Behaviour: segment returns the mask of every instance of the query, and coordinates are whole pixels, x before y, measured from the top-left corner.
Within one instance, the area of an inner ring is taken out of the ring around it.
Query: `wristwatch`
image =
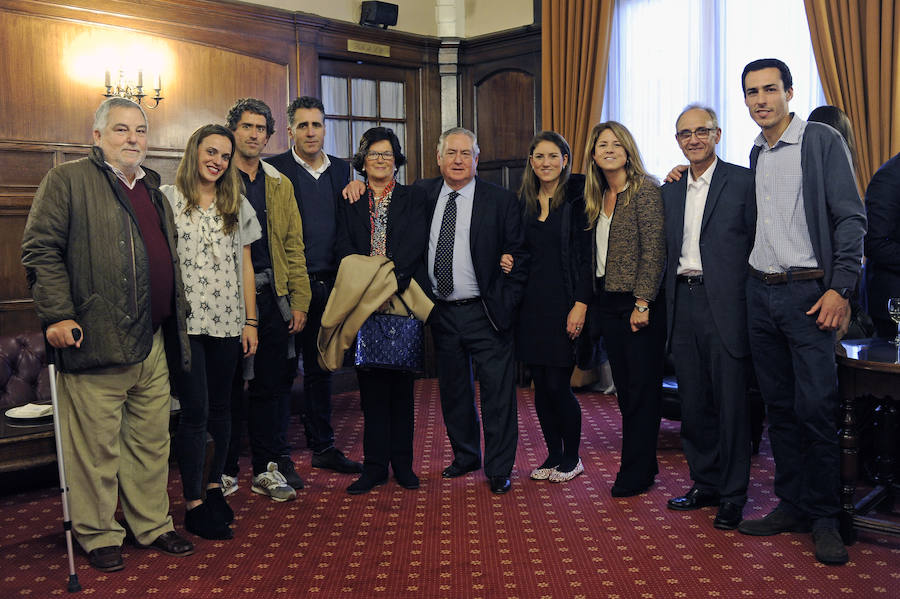
[[[843,299],[849,299],[852,293],[852,289],[847,287],[831,288],[838,293]]]
[[[634,304],[634,309],[641,313],[647,312],[649,310],[649,306],[643,306],[638,304]]]

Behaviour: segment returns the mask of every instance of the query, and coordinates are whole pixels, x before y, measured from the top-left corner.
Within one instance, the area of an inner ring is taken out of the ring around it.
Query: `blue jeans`
[[[761,392],[767,407],[770,440],[775,461],[774,493],[795,514],[815,520],[836,519],[840,511],[839,488],[839,402],[837,391],[833,332],[820,330],[816,324],[816,315],[805,315],[826,290],[821,280],[809,280],[770,285],[751,277],[747,284],[749,335],[752,356]]]

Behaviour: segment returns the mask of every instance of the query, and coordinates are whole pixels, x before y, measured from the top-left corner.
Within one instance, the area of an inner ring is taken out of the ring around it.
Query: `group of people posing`
[[[406,157],[392,130],[376,126],[363,134],[351,166],[365,181],[351,180],[349,163],[324,153],[325,108],[317,98],[299,97],[287,109],[292,147],[282,155],[260,159],[275,126],[270,108],[258,99],[239,99],[222,125],[204,125],[190,137],[173,185],[160,185],[159,175],[141,166],[147,147],[147,119],[140,106],[122,98],[107,99],[95,114],[92,155],[51,169],[35,196],[23,239],[23,258],[38,312],[58,357],[62,440],[71,490],[73,531],[94,567],[106,571],[122,569],[121,546],[127,531],[113,516],[119,500],[134,542],[174,555],[189,555],[194,545],[173,531],[166,492],[170,371],[182,409],[174,443],[186,502],[185,529],[205,539],[231,539],[233,512],[224,498],[238,488],[240,436],[246,419],[252,459],[252,491],[286,502],[302,487],[287,438],[291,386],[301,354],[304,377],[303,422],[313,467],[359,475],[346,492],[365,493],[393,477],[405,489],[419,488],[413,465],[413,373],[376,368],[357,370],[364,421],[363,463],[351,461],[333,444],[330,373],[318,359],[322,317],[344,257],[361,255],[391,260],[397,295],[415,287],[427,296],[444,421],[455,459],[440,474],[450,479],[483,468],[492,493],[507,493],[517,447],[516,359],[526,364],[533,379],[535,405],[548,456],[529,476],[562,484],[581,474],[581,409],[569,383],[577,359],[587,359],[602,336],[615,381],[622,420],[621,465],[610,493],[616,498],[644,494],[655,482],[664,354],[673,354],[682,402],[682,437],[694,487],[667,503],[673,511],[719,506],[713,526],[753,535],[812,530],[818,560],[841,564],[849,559],[838,531],[838,452],[834,333],[849,313],[848,299],[858,280],[866,220],[845,145],[837,131],[788,112],[793,85],[788,67],[774,58],[750,62],[741,74],[746,105],[760,129],[748,169],[719,160],[714,153],[721,134],[713,109],[693,104],[675,118],[675,138],[690,164],[685,175],[661,188],[646,171],[632,134],[620,122],[602,122],[591,130],[584,176],[575,174],[567,141],[556,132],[542,131],[531,141],[519,196],[476,177],[479,149],[475,133],[457,126],[442,133],[435,150],[441,176],[403,186],[394,176]],[[749,479],[750,445],[746,393],[751,357],[768,411],[779,506],[762,520],[741,521]],[[208,433],[214,441],[209,478],[204,480]],[[481,423],[475,401],[475,371],[480,387]]]

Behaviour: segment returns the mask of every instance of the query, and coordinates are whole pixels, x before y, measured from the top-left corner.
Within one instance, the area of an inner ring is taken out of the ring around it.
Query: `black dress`
[[[561,209],[557,208],[551,211],[543,223],[535,216],[528,217],[525,226],[526,249],[529,254],[529,276],[521,306],[517,325],[516,346],[517,359],[527,364],[564,367],[574,366],[574,344],[566,334],[566,321],[573,304],[566,289],[563,271],[562,245],[570,243],[563,236]]]

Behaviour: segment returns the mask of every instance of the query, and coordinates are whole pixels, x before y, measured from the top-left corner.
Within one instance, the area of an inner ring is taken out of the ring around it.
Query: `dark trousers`
[[[414,416],[413,399],[413,374],[381,369],[357,370],[364,424],[363,448],[364,454],[364,472],[383,476],[387,476],[388,464],[392,467],[395,473],[412,473]]]
[[[581,432],[581,412],[580,405],[571,388],[570,384],[573,368],[552,366],[529,365],[534,384],[535,409],[548,450],[548,457],[552,463],[571,462],[572,468],[578,461]]]
[[[769,437],[775,462],[775,495],[795,513],[834,525],[840,511],[839,488],[839,440],[838,435],[839,401],[837,396],[834,333],[820,330],[816,324],[816,315],[805,315],[826,290],[821,280],[798,281],[777,285],[767,285],[751,276],[747,285],[748,315],[751,352],[760,389],[767,408]]]
[[[750,471],[750,423],[747,396],[749,359],[733,357],[725,347],[713,320],[705,286],[679,281],[676,285],[674,320],[672,332],[671,349],[676,371],[681,408],[681,438],[694,486],[700,489],[718,493],[723,502],[745,505]]]
[[[292,375],[288,368],[287,351],[289,337],[288,330],[289,326],[282,316],[271,289],[267,286],[258,292],[256,297],[259,326],[257,351],[254,357],[254,378],[249,381],[246,404],[244,399],[243,388],[244,381],[240,369],[233,380],[234,386],[232,394],[232,433],[225,473],[235,477],[238,472],[238,460],[240,449],[241,421],[245,412],[251,450],[251,458],[254,475],[265,471],[269,461],[276,461],[281,454],[279,436],[283,422],[279,401],[283,394],[286,383]]]
[[[221,478],[227,455],[231,432],[231,382],[241,354],[240,338],[219,338],[202,335],[190,335],[191,369],[189,373],[179,371],[176,376],[176,385],[181,408],[178,427],[175,437],[176,456],[181,475],[184,496],[187,501],[199,500],[202,496],[202,477],[206,454],[206,436],[208,431],[214,442],[215,446],[209,477],[210,482],[218,483]]]
[[[510,331],[495,332],[480,302],[460,306],[437,303],[432,328],[434,339],[443,417],[456,463],[464,468],[482,463],[478,414],[476,409],[472,361],[476,364],[479,381],[485,443],[484,473],[489,477],[510,475],[514,461],[517,443],[517,411],[514,381],[513,337]]]
[[[334,446],[334,433],[331,423],[332,408],[331,403],[332,381],[332,373],[322,368],[318,362],[317,341],[323,313],[334,282],[333,276],[320,278],[312,274],[310,281],[312,296],[305,327],[295,338],[298,356],[302,355],[304,393],[303,397],[302,418],[308,447],[315,453],[320,453]],[[289,388],[288,392],[281,397],[282,427],[280,439],[283,454],[288,454],[290,449],[287,443],[287,426],[291,411]]]
[[[635,300],[631,293],[613,293],[602,291],[594,299],[594,313],[599,331],[603,336],[617,393],[618,404],[622,418],[622,440],[621,461],[615,484],[628,489],[638,489],[651,485],[658,471],[656,452],[660,418],[666,323],[665,303],[661,293],[651,305],[649,325],[635,332],[631,332],[630,319]]]

